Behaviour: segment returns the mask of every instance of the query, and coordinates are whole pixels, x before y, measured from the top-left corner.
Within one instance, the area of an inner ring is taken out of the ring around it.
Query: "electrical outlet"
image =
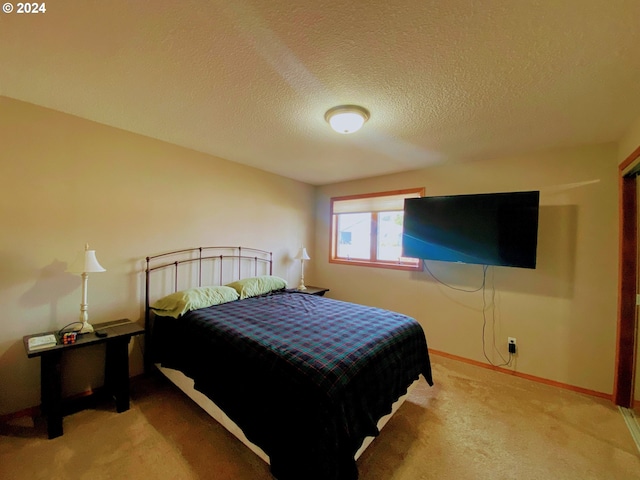
[[[510,354],[516,354],[517,350],[516,345],[516,338],[512,337],[508,337],[508,350]]]

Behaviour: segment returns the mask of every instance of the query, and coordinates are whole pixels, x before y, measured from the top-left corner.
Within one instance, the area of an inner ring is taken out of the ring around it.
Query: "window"
[[[409,270],[421,270],[421,264],[418,259],[402,257],[402,236],[404,199],[424,196],[424,188],[331,198],[331,255],[330,262],[335,263],[350,264]]]

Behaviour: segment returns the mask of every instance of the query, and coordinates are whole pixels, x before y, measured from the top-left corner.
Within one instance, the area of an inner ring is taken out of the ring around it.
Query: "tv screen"
[[[424,197],[405,200],[402,244],[403,256],[407,257],[454,262],[527,268],[536,268],[539,203],[539,191],[520,192]]]

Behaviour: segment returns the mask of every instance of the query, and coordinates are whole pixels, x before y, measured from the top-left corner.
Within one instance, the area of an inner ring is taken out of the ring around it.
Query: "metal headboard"
[[[151,274],[162,274],[166,282],[167,273],[171,273],[172,288],[164,294],[172,293],[184,289],[203,286],[203,275],[208,274],[207,285],[221,285],[250,276],[256,276],[262,274],[273,275],[273,252],[253,248],[234,246],[213,246],[211,247],[197,247],[173,251],[146,257],[145,280],[145,329],[146,333],[145,346],[145,353],[150,350],[150,342],[151,315],[150,311],[151,297]],[[191,269],[187,276],[180,277],[184,269]],[[145,366],[150,367],[145,358]],[[179,283],[186,278],[186,282]]]

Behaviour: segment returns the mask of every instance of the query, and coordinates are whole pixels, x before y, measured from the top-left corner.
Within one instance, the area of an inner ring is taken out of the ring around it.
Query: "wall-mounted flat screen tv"
[[[406,199],[404,206],[403,235],[402,240],[403,256],[424,259],[464,263],[517,267],[534,269],[536,267],[539,206],[539,191],[440,196]]]

